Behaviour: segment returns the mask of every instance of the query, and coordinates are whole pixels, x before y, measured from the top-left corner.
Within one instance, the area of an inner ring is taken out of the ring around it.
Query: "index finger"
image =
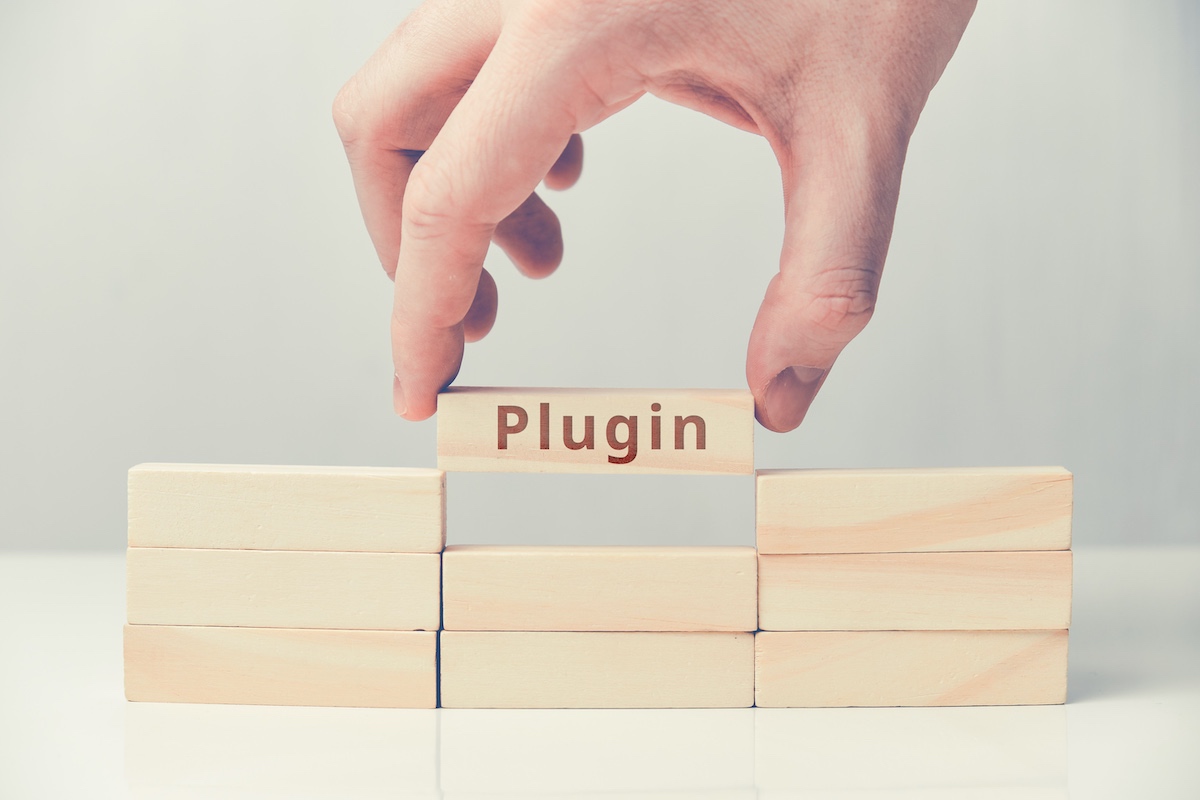
[[[400,252],[397,264],[392,330],[397,412],[411,420],[425,419],[436,411],[436,394],[456,376],[462,358],[464,337],[462,322],[474,299],[482,265],[497,224],[524,202],[557,160],[578,126],[571,93],[561,77],[563,71],[529,63],[529,42],[502,34],[488,61],[410,175],[404,199]]]

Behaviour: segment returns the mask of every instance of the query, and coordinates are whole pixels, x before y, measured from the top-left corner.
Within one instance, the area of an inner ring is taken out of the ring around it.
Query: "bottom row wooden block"
[[[1064,704],[1066,697],[1068,631],[1030,631],[851,631],[759,632],[756,636],[756,706],[764,707],[937,706]]]
[[[450,708],[568,708],[763,707],[1023,705],[1065,703],[1068,633],[1061,631],[846,631],[732,633],[720,632],[442,632],[440,644],[441,705]],[[432,708],[437,705],[439,673],[438,633],[428,632],[127,625],[125,631],[126,696],[134,701],[292,705]]]
[[[443,631],[441,635],[441,701],[446,708],[625,708],[748,707],[753,705],[754,633],[696,632],[487,632]]]
[[[150,625],[126,625],[124,636],[125,692],[130,701],[281,705],[434,708],[437,700],[437,632],[413,631],[339,630]]]

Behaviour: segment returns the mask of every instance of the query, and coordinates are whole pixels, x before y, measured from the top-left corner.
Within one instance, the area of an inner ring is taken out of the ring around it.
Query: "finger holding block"
[[[749,392],[738,390],[649,390],[452,387],[438,396],[438,465],[444,471],[485,471],[599,473],[751,474],[753,467],[754,400]]]

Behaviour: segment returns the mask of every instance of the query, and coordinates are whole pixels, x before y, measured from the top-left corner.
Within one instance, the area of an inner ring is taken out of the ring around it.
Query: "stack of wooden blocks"
[[[402,707],[434,707],[437,689],[437,640],[440,617],[440,554],[444,547],[444,474],[437,470],[222,466],[147,464],[130,470],[125,647],[125,693],[130,700],[212,703]]]
[[[449,707],[566,708],[1040,704],[1065,702],[1071,587],[1071,475],[1062,469],[760,471],[757,475],[756,547],[445,546],[445,481],[440,470],[144,465],[130,470],[126,690],[129,700],[256,704],[433,707]],[[747,392],[457,389],[439,398],[438,466],[451,471],[732,474],[753,473],[753,404]]]
[[[1064,702],[1072,580],[1071,528],[1072,480],[1066,469],[1012,469],[759,471],[756,480],[756,537],[759,554],[759,633],[756,638],[756,704],[760,706],[871,706],[1043,704]]]

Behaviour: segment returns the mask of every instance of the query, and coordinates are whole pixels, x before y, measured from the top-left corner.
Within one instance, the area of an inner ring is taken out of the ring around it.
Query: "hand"
[[[924,103],[955,49],[974,7],[974,0],[517,0],[429,0],[401,25],[337,96],[333,115],[347,153],[363,215],[381,262],[396,283],[392,326],[395,410],[410,420],[424,419],[436,412],[436,394],[458,374],[465,342],[484,337],[496,319],[496,285],[482,266],[490,241],[496,241],[525,275],[542,277],[555,270],[563,254],[559,221],[534,191],[540,182],[555,190],[574,184],[582,164],[581,133],[648,92],[767,138],[781,166],[786,226],[779,272],[771,281],[751,334],[746,371],[760,423],[779,432],[798,426],[839,353],[870,319],[890,238],[906,147]]]

